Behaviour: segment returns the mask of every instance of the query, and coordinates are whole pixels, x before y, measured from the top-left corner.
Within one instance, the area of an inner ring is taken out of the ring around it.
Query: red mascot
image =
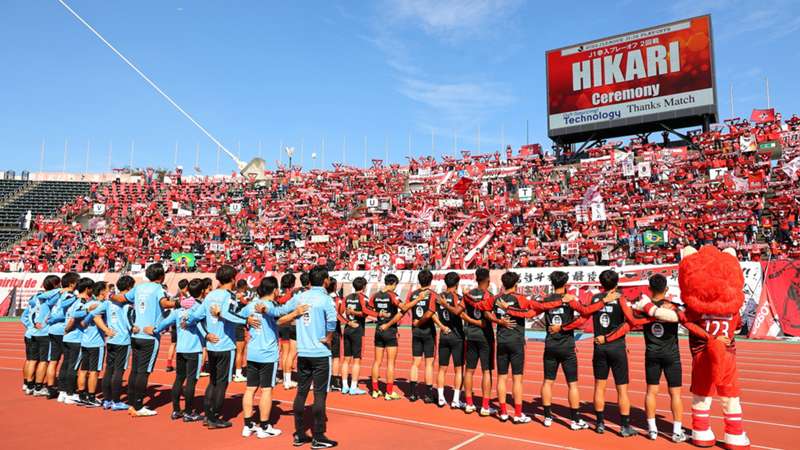
[[[705,246],[698,251],[691,247],[684,248],[678,278],[682,301],[686,308],[685,313],[657,307],[645,298],[637,303],[634,308],[663,321],[680,321],[689,331],[689,342],[693,360],[691,391],[693,395],[692,417],[693,421],[692,441],[696,446],[707,447],[715,445],[716,439],[710,425],[710,410],[715,392],[721,401],[724,413],[725,431],[724,443],[726,448],[733,450],[750,449],[750,442],[743,428],[736,363],[735,334],[741,323],[739,312],[744,300],[744,277],[734,249],[719,250],[712,246]]]

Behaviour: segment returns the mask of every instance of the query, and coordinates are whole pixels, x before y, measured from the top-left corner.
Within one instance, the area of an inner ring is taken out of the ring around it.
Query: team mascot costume
[[[692,374],[691,391],[693,395],[692,416],[692,443],[701,447],[710,447],[716,444],[716,439],[710,425],[710,413],[713,397],[716,393],[722,403],[725,426],[724,446],[731,450],[744,450],[750,448],[750,442],[743,429],[734,338],[737,329],[741,324],[739,312],[744,300],[744,277],[734,249],[719,250],[712,246],[704,246],[698,251],[690,246],[683,250],[678,275],[681,298],[686,308],[685,312],[679,313],[655,306],[645,298],[633,306],[648,315],[666,321],[679,321],[687,328],[692,356]]]

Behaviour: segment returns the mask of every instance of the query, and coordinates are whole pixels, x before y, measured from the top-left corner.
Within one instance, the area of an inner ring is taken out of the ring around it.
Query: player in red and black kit
[[[297,351],[296,336],[296,328],[294,323],[290,323],[279,327],[280,349],[279,357],[283,374],[283,383],[284,389],[292,389],[296,387],[296,383],[292,379],[292,370]],[[280,284],[281,292],[277,299],[277,303],[283,305],[291,299],[295,293],[296,276],[291,273],[286,273],[281,278]]]
[[[397,325],[404,313],[395,293],[399,280],[395,274],[387,274],[384,279],[384,288],[380,291],[373,295],[365,312],[371,316],[376,317],[376,329],[374,338],[375,356],[371,374],[372,392],[372,397],[377,399],[383,394],[379,388],[379,370],[385,357],[387,361],[387,372],[385,400],[396,400],[402,397],[394,389],[394,372],[397,354],[398,340],[397,336],[398,330]]]
[[[507,392],[507,378],[510,365],[512,373],[512,393],[515,410],[513,420],[515,424],[529,423],[531,419],[522,412],[523,392],[523,378],[525,359],[525,315],[537,314],[546,308],[559,307],[563,304],[560,298],[547,305],[532,303],[524,296],[516,292],[520,276],[513,272],[506,272],[500,278],[505,291],[494,299],[492,313],[486,315],[497,324],[496,338],[497,342],[496,356],[498,376],[497,384],[498,400],[500,404],[500,420],[505,422],[509,419],[506,402]],[[515,311],[514,315],[509,311]]]
[[[426,386],[422,398],[425,404],[435,403],[432,394],[434,355],[436,336],[436,330],[434,324],[438,325],[438,318],[435,314],[436,308],[436,295],[431,289],[433,274],[428,270],[421,270],[418,275],[419,289],[410,292],[408,298],[403,306],[403,310],[410,310],[412,317],[412,354],[413,360],[410,375],[410,392],[408,400],[412,402],[418,400],[417,389],[419,366],[424,356],[425,362],[425,380]]]
[[[621,297],[617,287],[619,279],[618,274],[612,270],[605,270],[599,274],[599,280],[603,291],[593,296],[591,305],[596,309],[591,315],[595,337],[592,363],[595,381],[594,392],[594,405],[596,417],[595,431],[600,434],[605,432],[604,412],[605,408],[605,391],[609,372],[613,372],[617,393],[621,422],[620,436],[629,437],[637,434],[630,424],[630,402],[627,389],[629,381],[628,358],[625,337],[628,330],[626,319],[620,304],[625,301]]]
[[[363,339],[366,322],[367,297],[363,294],[368,281],[362,277],[358,277],[353,280],[352,286],[355,292],[348,295],[344,301],[344,308],[345,324],[343,332],[343,358],[341,370],[342,374],[342,394],[362,395],[367,392],[358,387]],[[348,375],[352,375],[352,383],[348,379]],[[352,372],[349,371],[352,363]]]
[[[456,272],[448,272],[444,278],[446,290],[437,296],[436,314],[440,324],[440,334],[438,346],[438,352],[439,366],[437,378],[438,406],[443,408],[447,403],[444,397],[445,374],[451,359],[454,367],[453,398],[451,405],[451,409],[459,409],[463,406],[460,401],[460,394],[463,380],[464,348],[465,343],[463,323],[461,317],[464,312],[463,304],[458,293],[460,278]]]
[[[580,400],[578,385],[578,368],[574,334],[574,330],[582,326],[587,320],[577,315],[587,316],[597,310],[602,304],[585,307],[573,296],[566,293],[569,277],[564,271],[553,271],[550,276],[553,293],[546,297],[543,302],[547,303],[561,299],[564,304],[556,308],[550,309],[545,312],[545,323],[547,330],[543,359],[544,371],[544,380],[542,385],[541,394],[544,411],[543,425],[547,427],[551,426],[552,422],[551,404],[552,400],[552,386],[557,375],[558,367],[561,366],[568,384],[568,398],[570,409],[570,429],[575,430],[580,430],[588,428],[588,424],[578,416],[578,411]]]
[[[685,442],[687,438],[682,426],[683,405],[681,396],[682,384],[682,367],[680,357],[678,334],[678,323],[661,321],[654,318],[639,318],[634,316],[633,312],[627,302],[623,301],[620,305],[627,320],[627,328],[643,326],[646,347],[645,352],[645,369],[647,388],[645,399],[645,409],[648,427],[648,437],[653,441],[659,436],[656,421],[656,410],[661,374],[666,378],[671,402],[671,407],[673,418],[673,429],[672,440],[676,443]],[[650,277],[649,282],[649,287],[652,303],[657,307],[679,312],[678,305],[666,299],[667,288],[667,280],[663,275],[657,274]]]
[[[464,376],[465,398],[466,402],[465,411],[468,415],[476,410],[473,401],[473,375],[479,361],[482,371],[482,406],[480,412],[480,416],[490,416],[493,412],[489,406],[492,383],[491,372],[494,368],[494,351],[495,343],[493,330],[491,324],[485,317],[486,312],[491,310],[493,298],[488,289],[490,282],[490,273],[488,269],[480,268],[476,270],[477,287],[463,296],[465,308],[463,317],[466,341],[466,367]]]

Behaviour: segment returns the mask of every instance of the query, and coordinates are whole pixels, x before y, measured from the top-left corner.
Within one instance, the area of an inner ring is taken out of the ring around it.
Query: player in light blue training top
[[[61,295],[55,296],[48,301],[48,305],[51,309],[51,314],[47,320],[50,344],[46,377],[50,394],[47,398],[53,398],[57,391],[58,402],[62,402],[67,398],[65,381],[67,366],[62,363],[59,370],[58,366],[64,351],[63,341],[66,311],[77,299],[74,292],[80,277],[76,272],[70,272],[61,277]]]
[[[163,266],[158,262],[147,267],[145,275],[149,282],[139,284],[123,295],[117,295],[112,299],[121,303],[126,300],[132,303],[135,313],[134,327],[136,329],[131,338],[132,366],[128,389],[128,395],[130,407],[129,414],[135,417],[143,417],[157,415],[155,410],[143,406],[144,398],[150,374],[154,368],[159,348],[159,340],[152,335],[162,318],[162,307],[171,307],[172,303],[165,291],[163,285],[165,274]]]
[[[255,433],[260,439],[279,435],[281,431],[273,427],[269,422],[272,404],[272,389],[275,383],[279,354],[279,326],[293,323],[296,318],[307,311],[309,305],[303,305],[294,310],[289,309],[285,306],[279,306],[275,301],[278,291],[278,280],[273,276],[263,278],[257,288],[258,299],[251,302],[241,310],[240,314],[246,317],[250,328],[250,338],[247,344],[247,385],[243,399],[244,426],[242,434],[245,438]],[[259,421],[253,421],[253,404],[255,393],[261,387],[259,407]]]
[[[195,300],[204,294],[205,285],[202,279],[193,279],[188,284],[188,295],[181,300],[180,308],[171,310],[170,314],[163,320],[156,330],[157,334],[163,332],[173,326],[177,327],[176,354],[176,374],[172,389],[172,398],[173,412],[171,416],[173,420],[183,419],[184,422],[195,422],[203,418],[194,402],[196,382],[199,378],[203,361],[203,349],[205,345],[207,333],[202,322],[189,324],[189,317],[192,311],[202,306]],[[181,410],[180,403],[181,393],[183,393],[185,407]]]
[[[77,383],[77,374],[81,360],[81,345],[84,330],[82,321],[88,313],[86,304],[91,296],[94,282],[91,278],[81,278],[78,282],[75,290],[77,298],[66,311],[65,318],[65,333],[63,338],[64,350],[64,360],[61,364],[65,366],[65,391],[67,396],[64,400],[64,404],[75,404],[82,405],[81,398],[76,392],[79,387]]]
[[[106,352],[105,371],[102,378],[103,408],[117,411],[128,410],[129,405],[121,401],[122,381],[124,373],[128,366],[128,361],[130,354],[130,345],[134,319],[134,311],[132,306],[129,302],[119,303],[110,299],[93,310],[89,314],[83,321],[87,322],[92,321],[102,329],[106,327],[112,331],[106,338]],[[129,276],[121,276],[116,283],[117,292],[123,295],[132,289],[135,283],[134,279]]]
[[[216,278],[219,284],[218,288],[207,295],[200,306],[190,312],[187,323],[181,326],[187,326],[198,321],[204,321],[204,325],[207,332],[207,344],[209,383],[205,393],[204,408],[209,429],[226,428],[232,426],[231,422],[225,420],[220,416],[228,384],[231,380],[233,372],[235,353],[236,325],[246,324],[246,319],[236,313],[238,301],[232,291],[235,281],[236,269],[228,265],[223,265],[216,271]]]

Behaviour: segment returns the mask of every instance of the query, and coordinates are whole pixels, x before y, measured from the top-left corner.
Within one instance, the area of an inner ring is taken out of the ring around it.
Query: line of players
[[[678,342],[678,324],[636,317],[627,302],[619,296],[617,273],[609,270],[600,273],[601,292],[586,306],[567,292],[568,274],[557,270],[551,273],[552,294],[536,302],[516,292],[520,276],[510,271],[501,276],[502,292],[493,296],[489,290],[489,270],[480,268],[475,272],[476,287],[460,295],[460,276],[454,271],[444,276],[445,291],[433,292],[431,271],[418,272],[419,287],[401,301],[395,293],[399,280],[393,273],[386,276],[382,288],[368,299],[364,277],[353,280],[353,292],[342,299],[334,281],[327,287],[340,319],[331,347],[334,364],[332,386],[346,395],[366,395],[358,384],[367,317],[375,320],[374,356],[369,387],[372,398],[402,399],[394,385],[399,322],[409,311],[412,319],[412,362],[408,400],[447,406],[444,389],[446,372],[453,367],[451,408],[522,424],[532,420],[522,412],[525,359],[525,319],[543,314],[547,331],[543,357],[544,379],[541,389],[544,426],[552,426],[552,388],[560,366],[569,387],[570,429],[579,430],[589,428],[579,415],[578,368],[574,332],[590,319],[594,324],[595,432],[604,433],[605,390],[609,372],[614,374],[621,420],[620,436],[635,436],[629,420],[628,361],[624,335],[634,326],[643,325],[646,344],[645,362],[647,387],[645,403],[649,438],[656,439],[656,399],[662,372],[668,383],[674,422],[672,440],[679,443],[687,439],[680,423],[682,374]],[[144,405],[144,393],[158,353],[159,334],[174,328],[176,345],[172,420],[201,421],[210,428],[228,428],[232,424],[222,418],[221,407],[229,381],[246,381],[243,436],[271,437],[281,433],[268,421],[279,360],[284,372],[284,387],[290,389],[294,329],[303,318],[303,307],[285,307],[296,292],[294,274],[285,274],[281,281],[265,276],[251,298],[245,285],[235,285],[236,271],[228,265],[217,271],[218,288],[213,291],[211,279],[194,279],[181,286],[181,293],[171,300],[163,290],[164,269],[156,263],[145,271],[149,281],[135,286],[132,277],[122,276],[116,284],[117,293],[112,295],[110,285],[69,273],[60,278],[52,275],[45,278],[42,292],[31,298],[23,314],[26,349],[23,390],[32,395],[56,398],[62,403],[129,411],[132,416],[151,416],[157,413]],[[678,308],[666,299],[666,278],[656,274],[649,280],[652,302],[661,307]],[[206,360],[210,377],[202,408],[195,406],[194,391]],[[121,401],[122,378],[132,352],[133,356],[126,404]],[[482,400],[479,410],[473,400],[474,377],[479,363]],[[506,401],[508,375],[511,371],[513,415],[509,413]],[[490,407],[495,368],[499,412]],[[98,380],[106,359],[102,382],[102,402],[96,398]],[[256,391],[261,388],[258,419],[254,419],[254,400]],[[153,298],[160,307],[154,311],[137,298]],[[380,369],[386,362],[385,382],[380,384]],[[434,380],[434,353],[439,357],[438,372]],[[246,377],[241,368],[246,359]],[[425,384],[420,386],[420,371]]]

